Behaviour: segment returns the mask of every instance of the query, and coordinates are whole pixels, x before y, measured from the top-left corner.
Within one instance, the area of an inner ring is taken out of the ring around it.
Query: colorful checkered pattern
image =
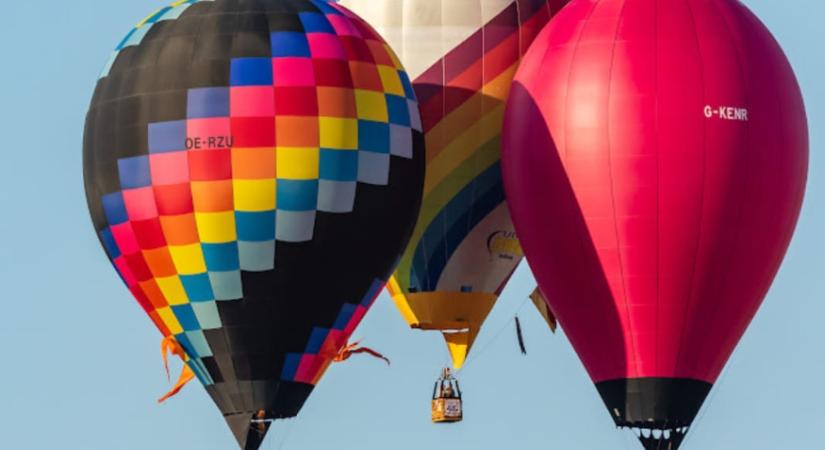
[[[374,302],[386,283],[386,280],[375,280],[361,303],[357,305],[347,304],[341,310],[332,328],[315,327],[313,331],[304,353],[287,353],[286,359],[281,378],[314,385],[317,383],[340,349],[347,344],[348,339]]]
[[[174,335],[192,358],[190,364],[205,385],[212,382],[200,359],[213,355],[203,331],[223,327],[217,302],[240,300],[244,295],[242,272],[268,272],[277,266],[276,241],[295,243],[312,241],[318,212],[345,214],[354,210],[360,184],[387,186],[393,157],[413,158],[413,133],[422,131],[421,121],[410,80],[392,50],[373,30],[340,6],[312,0],[318,12],[299,12],[304,31],[271,31],[271,57],[236,58],[231,61],[229,86],[188,89],[185,119],[148,124],[148,154],[117,160],[121,191],[104,195],[102,203],[108,226],[99,234],[119,275],[164,335]],[[304,355],[290,354],[283,372],[283,379],[314,383],[371,305],[385,280],[378,280],[360,305],[346,304],[332,329],[317,328]],[[151,15],[126,37],[103,72],[105,78],[123,48],[139,45],[155,23],[176,19],[197,0],[178,2]]]

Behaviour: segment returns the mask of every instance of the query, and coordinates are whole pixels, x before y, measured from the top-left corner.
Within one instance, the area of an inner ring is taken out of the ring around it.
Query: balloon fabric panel
[[[420,103],[427,146],[427,169],[422,210],[411,241],[389,286],[390,292],[405,318],[412,326],[425,329],[467,330],[464,336],[446,335],[455,367],[460,367],[473,340],[503,287],[523,256],[509,217],[500,172],[500,135],[505,101],[520,58],[540,29],[565,2],[534,0],[463,1],[459,2],[410,0],[402,2],[343,0],[342,4],[349,6],[372,23],[399,53],[402,60],[414,76],[413,85]]]
[[[87,118],[84,145],[84,175],[90,211],[101,241],[120,277],[164,336],[174,336],[189,356],[188,363],[225,415],[266,410],[267,418],[293,416],[383,288],[411,231],[420,203],[424,169],[423,138],[417,103],[408,76],[390,48],[367,24],[342,7],[315,0],[255,1],[180,1],[146,18],[120,43],[99,79]]]
[[[798,217],[806,184],[808,149],[805,112],[799,87],[781,48],[757,18],[737,0],[573,1],[543,30],[524,59],[516,77],[505,120],[503,172],[513,216],[524,250],[544,294],[620,426],[677,427],[689,425],[762,301],[782,261]]]

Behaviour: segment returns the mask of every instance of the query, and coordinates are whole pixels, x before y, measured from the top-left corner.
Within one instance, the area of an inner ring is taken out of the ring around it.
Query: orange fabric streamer
[[[184,365],[181,373],[174,387],[162,397],[158,399],[158,403],[162,403],[179,393],[181,389],[195,377],[194,373],[188,365]]]
[[[171,380],[168,362],[168,354],[171,353],[179,357],[184,363],[186,358],[185,353],[180,345],[174,337],[170,335],[164,338],[161,343],[161,351],[164,367],[167,375],[167,379]]]
[[[184,364],[182,371],[174,387],[157,401],[162,403],[179,393],[181,389],[195,377],[194,373],[190,367],[186,364],[187,357],[183,349],[178,342],[173,336],[166,336],[161,343],[161,350],[164,367],[168,378],[171,381],[170,373],[168,363],[168,354],[171,353],[179,357]]]
[[[348,359],[355,354],[367,354],[376,358],[381,359],[389,365],[391,364],[389,359],[380,353],[367,347],[360,347],[360,341],[346,345],[340,349],[338,353],[333,360],[335,362],[341,362]]]

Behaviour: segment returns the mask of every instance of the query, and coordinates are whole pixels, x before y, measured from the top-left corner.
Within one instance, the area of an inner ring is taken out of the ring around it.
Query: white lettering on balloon
[[[727,106],[719,106],[717,109],[709,105],[704,106],[704,114],[707,119],[714,118],[731,121],[740,121],[745,122],[749,121],[748,113],[748,109],[744,108]]]

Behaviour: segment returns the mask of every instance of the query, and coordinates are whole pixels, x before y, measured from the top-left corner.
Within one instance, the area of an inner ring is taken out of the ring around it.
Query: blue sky
[[[85,205],[81,173],[81,145],[84,116],[97,74],[117,41],[145,14],[166,2],[160,0],[50,1],[5,3],[6,21],[0,29],[3,69],[0,73],[0,138],[4,147],[0,175],[2,255],[0,259],[0,287],[3,293],[0,332],[0,448],[30,450],[234,449],[235,444],[215,406],[196,383],[161,407],[154,400],[168,388],[159,356],[159,336],[110,267],[95,238]],[[374,359],[358,358],[332,368],[306,405],[299,419],[276,425],[263,449],[415,449],[432,447],[481,450],[506,448],[583,450],[639,448],[631,435],[617,431],[563,334],[553,336],[524,299],[534,285],[528,269],[522,265],[485,327],[461,380],[466,396],[466,421],[455,426],[434,426],[428,421],[431,383],[448,358],[438,335],[408,331],[386,295],[382,296],[355,335],[393,359],[390,369]],[[816,448],[825,425],[825,360],[823,356],[825,304],[825,211],[825,162],[821,149],[825,142],[825,54],[821,21],[825,16],[825,4],[820,0],[746,0],[783,45],[796,70],[806,101],[811,132],[810,183],[801,222],[783,267],[767,299],[709,399],[684,447],[689,450]],[[519,355],[511,321],[520,305],[529,357]]]

